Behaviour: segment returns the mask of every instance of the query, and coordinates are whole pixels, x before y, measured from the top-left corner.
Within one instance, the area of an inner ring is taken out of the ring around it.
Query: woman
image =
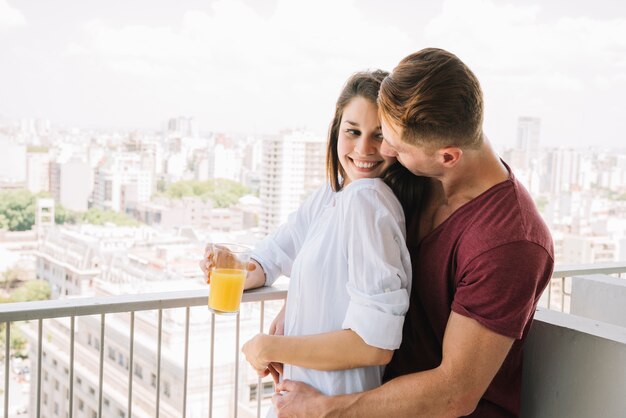
[[[252,253],[257,268],[248,273],[247,288],[261,284],[270,285],[282,274],[290,276],[283,335],[258,334],[244,345],[242,350],[250,363],[260,375],[268,375],[274,363],[285,363],[284,377],[308,383],[327,395],[351,393],[371,389],[381,384],[383,366],[389,362],[395,349],[400,345],[404,315],[408,309],[411,274],[410,258],[405,243],[405,218],[402,207],[409,214],[417,213],[421,200],[422,180],[408,173],[394,158],[379,154],[382,137],[376,101],[381,81],[388,73],[381,71],[355,73],[347,82],[337,102],[335,115],[330,128],[327,155],[327,171],[329,183],[312,194],[284,225],[260,243]]]

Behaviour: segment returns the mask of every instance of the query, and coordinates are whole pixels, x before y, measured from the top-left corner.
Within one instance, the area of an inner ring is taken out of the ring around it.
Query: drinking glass
[[[246,247],[235,244],[220,243],[218,244],[213,244],[210,255],[212,267],[210,271],[210,290],[208,302],[208,306],[211,311],[217,314],[236,314],[239,310],[247,272],[247,267],[250,257],[250,250]]]

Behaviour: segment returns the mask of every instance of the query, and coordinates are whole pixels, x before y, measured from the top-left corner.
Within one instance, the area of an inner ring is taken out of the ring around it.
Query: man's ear
[[[462,156],[463,152],[461,148],[455,147],[444,147],[437,151],[439,157],[439,161],[446,167],[452,167],[456,165],[460,160]]]

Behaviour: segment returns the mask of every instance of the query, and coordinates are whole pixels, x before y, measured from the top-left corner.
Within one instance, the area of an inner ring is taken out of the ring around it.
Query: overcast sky
[[[334,101],[345,79],[354,71],[369,68],[391,69],[405,56],[425,47],[442,47],[456,54],[470,66],[481,81],[486,101],[485,133],[498,145],[514,144],[518,116],[536,116],[542,118],[541,145],[585,146],[592,145],[623,146],[626,134],[626,2],[601,0],[502,1],[498,0],[389,1],[371,0],[248,0],[182,1],[137,0],[80,1],[0,0],[0,118],[15,119],[26,117],[46,118],[56,123],[85,127],[159,129],[169,117],[183,115],[196,117],[201,130],[267,133],[300,126],[324,134],[332,116]]]

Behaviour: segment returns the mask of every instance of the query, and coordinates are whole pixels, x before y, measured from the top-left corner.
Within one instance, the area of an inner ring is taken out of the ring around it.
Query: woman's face
[[[344,186],[357,179],[380,177],[388,167],[396,161],[394,157],[380,155],[380,149],[383,138],[376,104],[363,97],[355,97],[344,108],[339,130],[337,149],[340,163],[345,173]]]

